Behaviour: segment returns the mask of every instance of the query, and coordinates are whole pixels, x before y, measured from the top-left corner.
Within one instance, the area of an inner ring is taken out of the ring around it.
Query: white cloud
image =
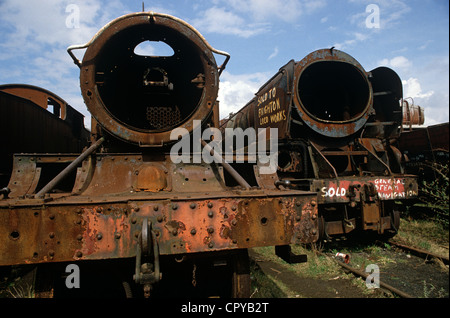
[[[419,93],[417,97],[413,98],[413,104],[421,106],[424,110],[424,115],[425,119],[424,126],[427,126],[447,122],[449,121],[449,96],[448,92],[440,91],[433,91],[433,94]]]
[[[98,0],[75,1],[71,0],[59,1],[61,0],[33,1],[27,0],[17,1],[5,0],[0,7],[0,16],[3,23],[10,25],[13,29],[11,33],[7,35],[10,40],[11,47],[17,47],[17,43],[21,42],[23,43],[32,42],[33,47],[51,45],[68,45],[79,42],[85,42],[91,38],[103,24],[107,23],[111,17],[107,17],[108,10],[102,6]],[[70,20],[75,11],[67,10],[74,7],[77,7],[77,19],[79,28],[72,28],[73,24]],[[114,2],[110,2],[109,6],[114,6]],[[23,21],[23,23],[18,23],[18,21]]]
[[[214,6],[202,11],[200,15],[194,20],[193,24],[202,32],[210,32],[222,34],[229,34],[247,38],[270,31],[274,23],[278,22],[293,23],[297,23],[300,17],[305,14],[311,14],[326,4],[325,0],[225,0],[213,1]]]
[[[411,60],[410,62],[406,57],[402,56],[396,56],[395,58],[389,59],[386,58],[378,62],[379,65],[382,65],[390,67],[394,69],[398,69],[407,70],[412,66]]]
[[[268,60],[269,60],[277,56],[279,52],[279,51],[278,47],[275,47],[274,50],[268,58]]]
[[[411,8],[407,5],[405,1],[397,0],[381,0],[380,3],[380,10],[381,8],[380,17],[380,21],[381,27],[389,28],[397,24],[402,23],[402,20],[407,13],[411,11]]]
[[[352,38],[343,42],[337,43],[336,42],[333,46],[337,49],[340,50],[344,50],[357,44],[357,43],[365,41],[368,37],[368,35],[357,32],[354,32],[351,34]]]
[[[234,113],[241,109],[245,104],[253,98],[255,93],[259,90],[260,86],[269,78],[269,75],[265,73],[243,74],[239,75],[233,75],[224,70],[221,77],[218,101],[220,101],[220,119],[228,117],[230,113]]]
[[[434,42],[434,40],[429,40],[425,41],[422,45],[417,48],[420,50],[424,50],[428,48],[428,46]]]
[[[245,1],[241,0],[227,0],[226,3],[230,5],[235,11],[250,14],[255,21],[265,21],[277,19],[287,22],[293,22],[302,14],[303,6],[302,2],[298,0],[249,0]]]
[[[449,99],[448,91],[442,90],[434,91],[436,90],[430,90],[425,92],[424,93],[418,78],[411,77],[402,81],[404,91],[403,98],[411,98],[414,104],[424,108],[425,118],[424,126],[428,126],[449,121]]]
[[[304,9],[307,14],[310,14],[314,12],[319,9],[326,7],[327,3],[326,4],[326,0],[303,0],[302,4]]]
[[[449,58],[448,53],[428,59],[426,63],[417,64],[414,71],[408,72],[412,75],[405,76],[403,81],[404,93],[404,97],[412,97],[415,104],[424,108],[425,112],[425,125],[431,125],[450,121],[449,120]]]
[[[249,23],[244,19],[233,12],[222,8],[212,7],[202,12],[201,16],[193,21],[193,25],[202,32],[209,32],[223,34],[229,34],[247,38],[267,31],[267,24],[263,23]]]
[[[412,77],[407,80],[403,80],[402,82],[404,89],[404,97],[419,98],[427,98],[433,95],[435,91],[429,91],[425,93],[422,93],[422,89],[418,79],[416,78],[412,78]]]

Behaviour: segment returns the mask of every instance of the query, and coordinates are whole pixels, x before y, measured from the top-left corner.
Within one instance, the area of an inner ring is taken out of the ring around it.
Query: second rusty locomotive
[[[292,60],[281,68],[255,95],[243,108],[222,122],[221,128],[224,134],[227,128],[275,128],[278,133],[278,163],[277,174],[279,187],[317,192],[318,196],[320,225],[320,234],[322,239],[359,232],[376,233],[383,237],[394,235],[399,227],[400,217],[395,202],[417,198],[418,186],[415,176],[404,174],[404,157],[396,146],[403,124],[403,102],[402,83],[395,71],[386,67],[379,67],[369,72],[365,71],[358,61],[344,52],[332,48],[314,51],[299,61]]]

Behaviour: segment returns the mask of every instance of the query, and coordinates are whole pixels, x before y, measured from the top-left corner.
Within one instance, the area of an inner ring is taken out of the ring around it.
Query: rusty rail
[[[357,275],[366,279],[369,275],[346,264],[345,263],[338,260],[318,251],[317,252],[318,254],[332,259],[339,265],[347,270],[348,270]],[[413,298],[412,296],[388,284],[383,282],[380,279],[380,286],[394,293],[403,298]]]
[[[379,282],[380,286],[393,292],[399,296],[403,298],[413,298],[412,296],[388,284],[381,281]],[[365,273],[353,268],[342,262],[337,260],[335,260],[340,266],[352,272],[357,275],[362,277],[367,280],[368,274]]]
[[[411,252],[411,254],[413,254],[417,256],[425,259],[429,256],[439,259],[446,265],[450,264],[449,263],[449,257],[447,256],[440,255],[421,249],[401,244],[396,242],[391,241],[387,242],[387,243],[395,246],[406,251]]]

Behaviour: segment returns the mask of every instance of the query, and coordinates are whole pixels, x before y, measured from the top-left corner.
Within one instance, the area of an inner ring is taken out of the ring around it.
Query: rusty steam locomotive
[[[399,209],[395,202],[406,202],[417,197],[418,185],[416,176],[405,174],[404,167],[405,158],[398,149],[397,143],[404,124],[423,124],[423,109],[418,106],[409,107],[403,100],[402,84],[398,75],[390,68],[380,67],[368,72],[351,56],[341,51],[332,48],[314,51],[299,61],[292,60],[281,68],[255,95],[242,109],[222,122],[221,129],[225,136],[227,128],[249,128],[272,127],[278,129],[278,163],[277,174],[279,187],[316,192],[318,196],[320,239],[359,233],[375,233],[377,237],[388,237],[396,234],[399,227]]]
[[[195,120],[201,121],[201,127],[219,127],[218,100],[219,77],[229,59],[228,53],[213,49],[192,26],[172,16],[151,12],[140,12],[119,17],[105,26],[87,44],[69,47],[68,52],[80,69],[80,84],[82,96],[93,118],[89,143],[81,152],[66,154],[62,148],[53,149],[54,153],[15,153],[10,181],[0,195],[0,267],[23,265],[36,267],[41,283],[36,290],[37,296],[57,296],[66,291],[63,278],[67,264],[75,264],[81,268],[81,276],[99,282],[91,288],[96,297],[115,288],[101,289],[103,282],[123,284],[126,295],[132,293],[148,296],[172,288],[166,281],[173,279],[176,287],[169,292],[176,296],[185,280],[188,295],[249,297],[250,290],[248,248],[260,246],[275,246],[278,255],[289,256],[289,244],[308,243],[319,240],[319,226],[317,192],[306,189],[289,189],[257,185],[275,182],[268,176],[255,175],[256,184],[249,183],[230,165],[219,157],[219,162],[174,162],[170,156],[171,148],[177,138],[193,134]],[[358,131],[372,111],[370,85],[361,74],[358,84],[366,89],[358,99],[366,99],[366,105],[355,106],[352,110],[361,122],[353,131]],[[145,41],[166,43],[174,52],[167,56],[137,55],[134,48]],[[299,143],[294,146],[309,146],[321,165],[326,166],[328,154],[312,143]],[[363,154],[366,159],[379,144],[361,143],[362,150],[348,149],[346,155]],[[376,155],[365,165],[376,164],[389,171],[389,167]],[[74,54],[75,49],[87,49],[81,62]],[[224,55],[224,63],[217,66],[214,54]],[[47,174],[47,166],[59,167],[57,173]],[[327,186],[334,179],[320,179],[320,187]],[[182,132],[174,138],[170,134],[177,129]],[[325,174],[322,169],[314,169],[319,175]],[[402,176],[408,188],[410,180]],[[291,152],[304,157],[307,153]],[[277,96],[283,95],[277,86]],[[292,81],[283,75],[282,80]]]

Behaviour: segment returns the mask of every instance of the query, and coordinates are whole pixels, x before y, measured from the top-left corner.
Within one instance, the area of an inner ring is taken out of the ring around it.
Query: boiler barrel
[[[260,128],[277,128],[279,139],[299,137],[324,140],[326,139],[343,140],[356,135],[369,124],[373,126],[375,122],[392,122],[393,126],[402,124],[398,115],[402,93],[401,80],[393,70],[382,66],[367,73],[359,62],[351,56],[341,51],[332,49],[321,49],[312,52],[299,61],[292,60],[285,65],[257,91],[254,98],[247,103],[244,107],[222,124],[221,129],[238,127],[245,129],[249,127]]]

